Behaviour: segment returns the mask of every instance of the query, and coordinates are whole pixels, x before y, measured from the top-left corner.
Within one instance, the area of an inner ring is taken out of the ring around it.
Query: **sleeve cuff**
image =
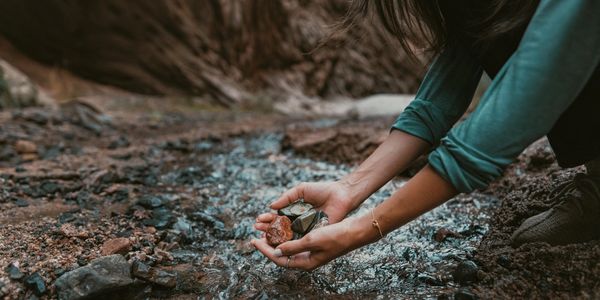
[[[395,121],[392,128],[402,131],[422,139],[433,145],[437,144],[442,137],[446,134],[453,124],[453,119],[445,114],[444,112],[429,101],[416,98],[410,104]]]
[[[442,139],[440,146],[433,151],[429,156],[428,160],[431,167],[441,176],[455,187],[458,191],[467,193],[477,189],[485,188],[494,180],[502,175],[505,166],[511,163],[509,160],[494,158],[488,156],[480,152],[455,138],[451,133],[446,138]]]

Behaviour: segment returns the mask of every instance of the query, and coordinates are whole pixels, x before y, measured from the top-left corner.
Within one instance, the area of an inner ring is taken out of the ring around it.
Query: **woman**
[[[398,37],[405,50],[411,54],[412,37],[419,36],[434,54],[435,58],[414,100],[395,122],[388,138],[358,169],[339,181],[328,183],[304,183],[284,193],[270,208],[279,209],[300,198],[325,211],[333,224],[311,232],[301,239],[284,243],[273,249],[264,239],[252,241],[253,245],[266,256],[280,266],[310,270],[363,245],[377,241],[386,234],[450,199],[458,193],[486,187],[531,143],[546,135],[562,168],[585,164],[588,174],[580,174],[570,183],[557,187],[560,202],[549,210],[526,220],[510,239],[514,247],[529,242],[547,242],[551,244],[564,244],[586,241],[600,237],[600,85],[600,17],[600,1],[574,0],[544,0],[538,1],[488,0],[435,1],[412,0],[378,1],[363,0],[355,3],[354,16],[373,8],[387,29]],[[434,145],[439,145],[430,153],[427,165],[389,198],[365,215],[344,219],[347,214],[361,204],[365,199]],[[483,71],[494,79],[476,109],[465,121],[453,126],[466,110]],[[255,228],[264,231],[275,215],[269,213],[258,216]]]

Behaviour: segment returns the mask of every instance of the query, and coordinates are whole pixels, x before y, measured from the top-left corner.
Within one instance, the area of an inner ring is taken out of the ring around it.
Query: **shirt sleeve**
[[[396,120],[392,127],[422,139],[433,145],[438,143],[455,123],[464,113],[469,105],[482,74],[482,68],[480,62],[472,56],[470,52],[458,44],[447,48],[432,63],[414,99]]]
[[[430,154],[429,163],[440,175],[450,182],[461,192],[468,192],[478,188],[482,188],[501,175],[505,167],[509,164],[530,144],[548,133],[560,116],[576,98],[591,76],[600,61],[600,19],[597,15],[600,11],[600,1],[576,0],[542,0],[539,5],[524,35],[518,48],[503,67],[486,92],[477,108],[465,121],[453,128],[447,136],[443,138],[439,147]]]

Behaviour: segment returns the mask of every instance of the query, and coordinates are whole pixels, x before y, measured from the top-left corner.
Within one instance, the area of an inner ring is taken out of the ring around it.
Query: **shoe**
[[[514,233],[511,238],[511,246],[516,247],[526,243],[537,242],[544,242],[554,245],[560,245],[583,242],[600,238],[600,177],[594,177],[584,174],[577,174],[573,180],[559,186],[551,193],[551,201],[556,203],[552,208],[539,214],[526,219],[523,223]]]

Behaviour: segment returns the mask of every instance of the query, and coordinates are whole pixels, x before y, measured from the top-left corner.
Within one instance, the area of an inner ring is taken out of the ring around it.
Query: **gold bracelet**
[[[381,229],[379,222],[375,219],[374,210],[375,209],[374,207],[371,211],[372,219],[372,226],[376,228],[380,234],[380,235],[383,240],[384,236]]]

